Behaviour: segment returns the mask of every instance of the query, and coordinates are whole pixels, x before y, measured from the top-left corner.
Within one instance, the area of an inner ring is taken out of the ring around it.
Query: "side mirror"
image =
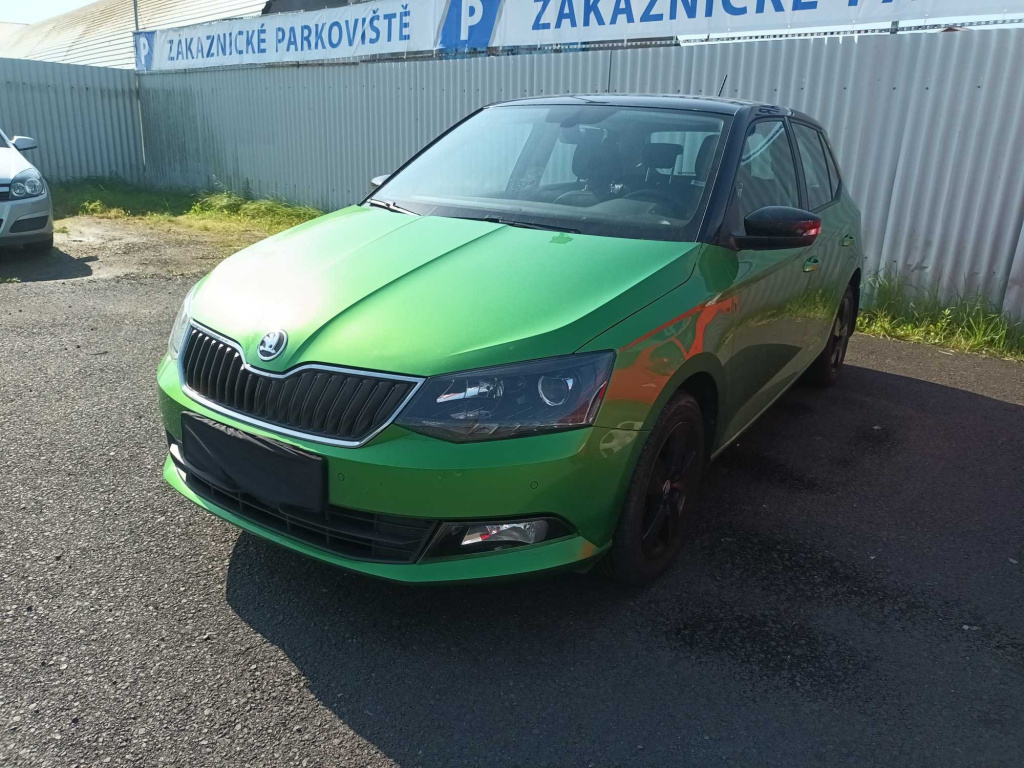
[[[13,147],[20,152],[38,148],[38,143],[33,138],[24,136],[14,136],[12,140]]]
[[[391,174],[383,174],[372,178],[370,184],[371,182],[371,191],[374,191],[387,181]]]
[[[781,206],[768,206],[750,213],[744,220],[746,235],[734,237],[736,247],[741,250],[769,250],[802,248],[812,245],[821,231],[821,218],[810,212],[796,208]]]

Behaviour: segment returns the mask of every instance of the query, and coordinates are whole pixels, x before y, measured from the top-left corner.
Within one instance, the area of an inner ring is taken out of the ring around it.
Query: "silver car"
[[[41,174],[21,153],[38,147],[36,141],[30,137],[16,136],[11,140],[0,130],[0,248],[19,245],[30,251],[43,252],[50,250],[53,246],[52,202],[47,185]]]

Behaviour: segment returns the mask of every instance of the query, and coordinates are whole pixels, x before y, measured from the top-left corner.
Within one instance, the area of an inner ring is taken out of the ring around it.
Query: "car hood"
[[[0,181],[5,183],[10,181],[15,175],[33,167],[17,150],[9,147],[0,147]]]
[[[350,207],[274,236],[227,259],[202,281],[191,303],[192,319],[240,343],[247,361],[266,370],[283,371],[301,362],[318,362],[415,375],[429,375],[574,352],[590,339],[688,279],[698,250],[695,244],[573,235],[460,219],[407,215],[372,208]],[[255,352],[264,333],[280,329],[289,334],[285,350],[277,359],[262,363]]]

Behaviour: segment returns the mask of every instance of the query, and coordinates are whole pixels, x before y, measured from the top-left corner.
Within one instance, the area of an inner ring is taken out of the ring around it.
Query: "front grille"
[[[283,376],[260,373],[246,366],[240,352],[229,343],[191,326],[181,354],[184,381],[188,388],[208,401],[266,424],[311,436],[352,443],[362,442],[390,421],[415,386],[415,381],[387,378],[360,373],[305,367]]]
[[[9,187],[5,187],[0,189],[0,202],[5,202],[9,200]]]
[[[348,558],[382,562],[412,562],[419,554],[437,524],[434,520],[393,516],[346,509],[329,505],[322,523],[291,516],[247,494],[237,493],[211,484],[188,472],[186,466],[179,465],[186,474],[186,485],[198,495],[212,503],[260,526],[280,532],[290,537]]]

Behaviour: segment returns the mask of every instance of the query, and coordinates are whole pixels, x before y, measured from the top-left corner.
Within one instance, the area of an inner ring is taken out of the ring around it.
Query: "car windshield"
[[[657,108],[635,108],[583,103],[570,105],[508,105],[485,109],[449,132],[382,185],[370,198],[373,204],[415,214],[475,219],[551,230],[627,238],[694,241],[707,203],[729,117],[715,113]]]

